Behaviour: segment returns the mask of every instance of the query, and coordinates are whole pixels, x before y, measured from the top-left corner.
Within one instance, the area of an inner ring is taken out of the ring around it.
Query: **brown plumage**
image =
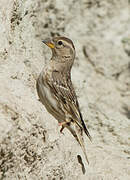
[[[82,134],[83,132],[84,131],[91,141],[91,137],[87,129],[82,117],[79,107],[76,94],[71,81],[71,69],[74,61],[75,55],[75,49],[72,41],[69,39],[65,37],[56,37],[52,39],[54,40],[48,40],[50,39],[43,41],[43,42],[52,49],[52,57],[48,64],[43,70],[40,74],[37,81],[37,90],[40,100],[46,108],[50,114],[52,114],[58,121],[62,127],[61,132],[65,126],[68,130],[69,129],[72,134],[76,139],[81,146],[83,151],[86,159],[88,163],[88,161],[85,148]]]

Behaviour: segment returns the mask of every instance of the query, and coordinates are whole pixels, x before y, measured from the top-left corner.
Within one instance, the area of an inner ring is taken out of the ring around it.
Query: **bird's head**
[[[47,39],[43,41],[41,41],[47,45],[47,46],[51,48],[52,52],[52,60],[55,60],[61,62],[68,62],[73,64],[73,63],[75,56],[75,48],[72,41],[69,39],[65,37],[54,37],[52,40],[48,39]]]

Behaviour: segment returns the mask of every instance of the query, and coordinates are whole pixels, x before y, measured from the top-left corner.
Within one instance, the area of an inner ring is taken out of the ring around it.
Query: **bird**
[[[41,102],[45,107],[50,114],[56,119],[57,119],[58,123],[61,127],[60,133],[61,132],[62,134],[63,129],[66,128],[70,131],[81,147],[82,149],[87,162],[89,164],[88,158],[87,157],[86,150],[83,137],[83,131],[87,135],[91,142],[92,139],[88,130],[84,122],[83,117],[81,113],[77,97],[71,80],[71,69],[73,65],[75,57],[76,52],[75,49],[73,42],[69,38],[60,36],[56,36],[58,37],[49,38],[42,41],[42,42],[50,48],[52,52],[52,56],[48,63],[46,64],[37,79],[36,84],[37,93]]]

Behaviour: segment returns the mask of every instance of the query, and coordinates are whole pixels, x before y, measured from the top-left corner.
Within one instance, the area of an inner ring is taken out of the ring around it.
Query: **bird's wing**
[[[89,138],[91,141],[91,137],[89,133],[83,120],[82,115],[79,108],[79,104],[78,103],[76,94],[71,81],[70,73],[66,74],[68,75],[63,75],[63,74],[57,71],[53,71],[52,74],[52,79],[49,83],[48,85],[52,88],[50,88],[52,92],[55,96],[61,105],[64,110],[69,114],[72,119],[73,120],[82,128],[83,128],[86,134]]]

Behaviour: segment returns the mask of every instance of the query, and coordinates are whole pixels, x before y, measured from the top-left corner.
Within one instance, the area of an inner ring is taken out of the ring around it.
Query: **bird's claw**
[[[62,132],[64,128],[64,126],[66,123],[67,122],[62,122],[57,124],[60,126],[62,126],[60,130],[60,133],[65,134]]]

